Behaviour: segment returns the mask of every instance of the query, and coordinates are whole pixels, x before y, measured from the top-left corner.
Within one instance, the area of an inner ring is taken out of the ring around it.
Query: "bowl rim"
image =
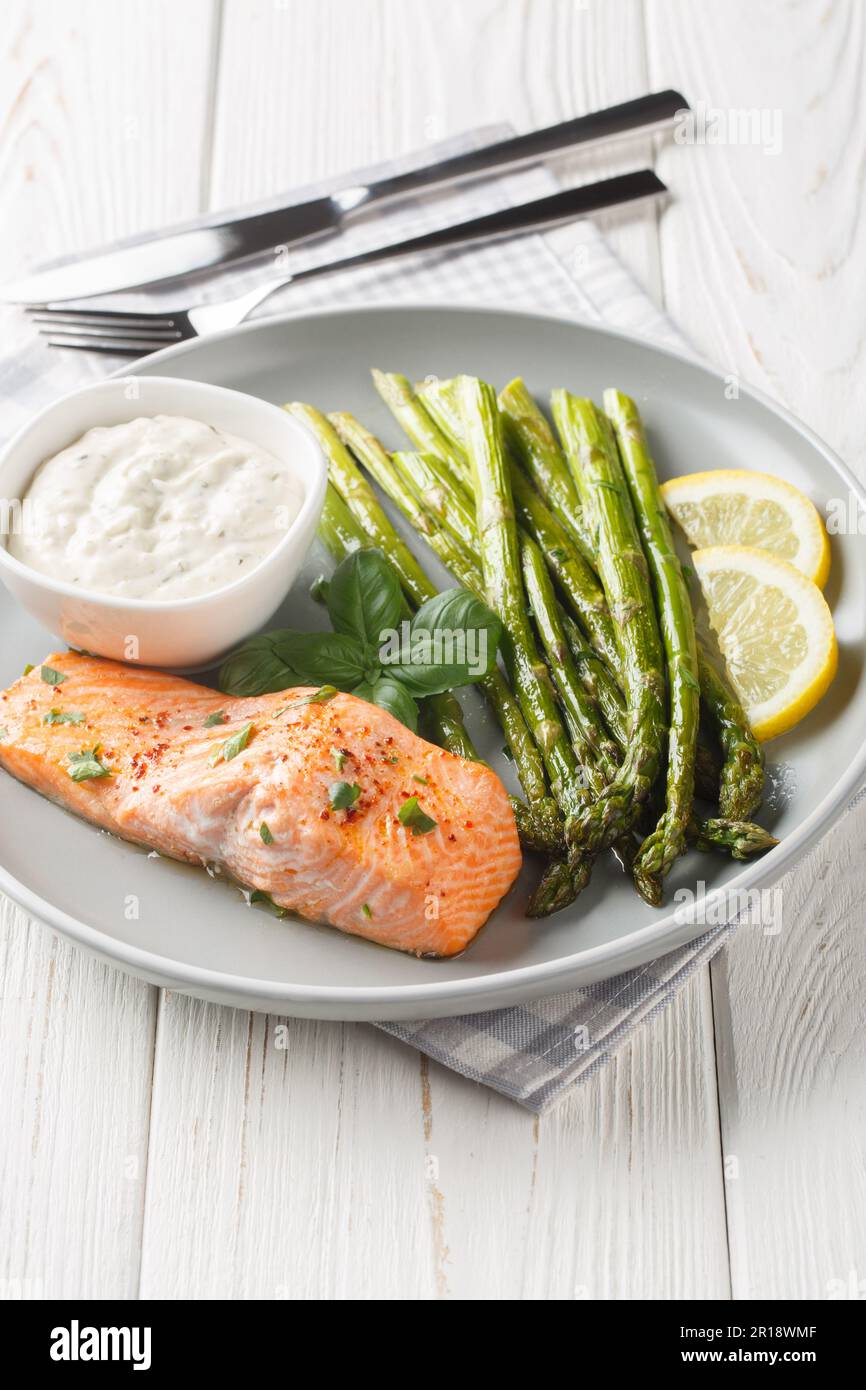
[[[309,463],[295,473],[305,493],[298,512],[275,547],[241,578],[198,595],[161,599],[119,596],[77,586],[37,570],[19,560],[9,552],[5,537],[0,538],[0,565],[23,579],[56,595],[116,611],[155,612],[166,614],[192,611],[256,585],[272,567],[276,566],[298,532],[302,531],[313,512],[321,509],[329,470],[322,449],[311,430],[278,405],[237,389],[178,377],[131,373],[128,369],[69,392],[46,405],[21,427],[0,451],[0,480],[8,462],[42,421],[75,399],[120,391],[133,374],[136,380],[174,389],[190,390],[192,398],[230,398],[243,403],[244,408],[278,417],[307,451]],[[37,465],[27,487],[41,464]],[[98,427],[96,421],[86,429]],[[308,470],[314,466],[313,476]]]
[[[22,883],[0,864],[0,889],[30,913],[81,946],[138,975],[196,995],[230,1001],[237,1007],[262,1008],[248,1002],[255,997],[270,1009],[291,1006],[317,1010],[311,1017],[364,1019],[423,1018],[440,1003],[453,1013],[466,1009],[476,1013],[503,1006],[496,999],[507,995],[511,1003],[576,986],[576,978],[610,978],[629,966],[637,953],[643,962],[676,948],[667,941],[677,923],[675,909],[659,909],[656,918],[617,939],[546,961],[453,980],[401,985],[327,986],[253,977],[177,959],[118,939],[70,915]],[[479,313],[541,321],[621,341],[698,370],[724,384],[725,372],[695,352],[680,350],[641,334],[561,314],[494,305],[419,301],[394,304],[346,304],[273,315],[166,348],[136,363],[137,375],[149,375],[147,364],[185,357],[203,343],[292,326],[302,321],[356,314]],[[840,778],[795,830],[755,863],[747,864],[723,885],[695,898],[694,914],[738,890],[772,886],[825,833],[851,803],[866,774],[866,742]],[[834,450],[792,412],[760,389],[741,381],[739,394],[753,399],[786,424],[824,456],[834,473],[848,486],[866,511],[866,489]],[[696,922],[679,944],[705,936],[709,927]],[[114,375],[130,375],[128,367]]]

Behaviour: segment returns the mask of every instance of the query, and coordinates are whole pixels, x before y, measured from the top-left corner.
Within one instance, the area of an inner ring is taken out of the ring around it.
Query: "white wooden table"
[[[288,1050],[274,1047],[274,1020],[166,994],[92,961],[3,902],[0,1043],[0,1293],[121,1298],[823,1298],[866,1294],[864,1043],[866,810],[854,813],[784,884],[784,930],[776,937],[747,931],[604,1071],[542,1122],[366,1027],[290,1021]],[[6,0],[0,19],[0,245],[4,280],[26,263],[356,167],[478,124],[507,118],[522,130],[671,84],[708,106],[781,111],[783,151],[733,145],[662,150],[656,162],[676,195],[669,211],[610,228],[615,247],[706,355],[775,395],[817,429],[866,478],[866,337],[864,333],[866,8],[857,0],[768,0],[436,0]],[[20,314],[3,311],[3,354],[27,338]],[[591,169],[622,167],[608,156]]]

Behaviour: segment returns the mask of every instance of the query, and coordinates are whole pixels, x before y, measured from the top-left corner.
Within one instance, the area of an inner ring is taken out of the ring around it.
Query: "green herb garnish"
[[[425,776],[418,774],[412,774],[412,780],[423,785],[428,785],[428,780]]]
[[[210,766],[214,766],[221,760],[228,762],[238,755],[247,745],[254,728],[253,722],[249,722],[238,730],[212,753],[209,759]]]
[[[259,831],[261,839],[267,845],[274,843],[274,838],[266,822],[263,821],[260,826]]]
[[[483,679],[494,668],[502,623],[489,607],[467,589],[452,588],[424,602],[410,620],[405,620],[399,577],[380,549],[363,547],[344,557],[330,580],[316,585],[315,597],[325,602],[333,631],[306,632],[284,629],[256,635],[231,654],[220,671],[220,688],[233,696],[256,696],[328,680],[317,692],[285,705],[274,717],[300,705],[325,702],[342,689],[387,711],[413,731],[418,727],[418,699]]]
[[[437,822],[427,815],[420,806],[417,797],[413,796],[405,801],[399,809],[398,818],[402,825],[411,829],[414,835],[426,834],[436,828]]]
[[[336,810],[351,808],[361,795],[361,789],[358,784],[351,784],[345,781],[334,781],[329,788],[329,797],[332,808]]]
[[[342,772],[347,756],[345,751],[336,747],[331,747],[330,752],[337,772]]]
[[[0,730],[0,740],[5,739],[8,735],[9,732],[7,727],[3,726]]]
[[[289,914],[289,910],[276,904],[270,894],[259,890],[254,890],[250,895],[249,901],[251,905],[261,905],[275,916],[279,918],[286,918]]]
[[[85,717],[82,713],[75,711],[64,711],[52,708],[43,720],[43,724],[48,725],[55,725],[64,724],[79,725],[84,723]]]
[[[367,903],[362,903],[362,912],[365,918],[369,920],[372,919],[373,915],[372,911]]]
[[[69,775],[75,782],[111,776],[111,771],[100,761],[98,754],[101,745],[97,745],[92,749],[68,754],[69,768]]]
[[[223,710],[218,710],[208,715],[203,724],[203,728],[208,728],[223,724],[228,722],[228,717]]]
[[[276,717],[287,710],[312,704],[326,703],[339,693],[335,686],[323,685],[313,693],[290,703],[282,709],[278,711]]]
[[[24,668],[23,674],[25,677],[31,673],[36,667],[31,663],[27,663]]]
[[[66,675],[49,666],[43,665],[40,669],[40,676],[42,681],[52,686],[56,686],[65,682],[68,678]]]

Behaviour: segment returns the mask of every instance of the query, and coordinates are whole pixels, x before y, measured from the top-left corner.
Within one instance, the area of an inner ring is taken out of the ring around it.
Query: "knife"
[[[339,230],[354,213],[423,191],[475,178],[509,172],[551,154],[667,126],[689,105],[679,92],[669,89],[467,152],[409,172],[343,188],[332,194],[303,202],[208,225],[188,224],[131,238],[109,249],[49,267],[0,290],[0,298],[8,302],[43,304],[49,301],[86,297],[147,285],[213,269]]]

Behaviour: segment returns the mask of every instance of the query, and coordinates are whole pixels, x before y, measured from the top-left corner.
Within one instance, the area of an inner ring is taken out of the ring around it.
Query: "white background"
[[[784,885],[784,930],[774,938],[747,931],[604,1071],[542,1122],[367,1027],[288,1021],[287,1049],[274,1046],[280,1020],[211,1006],[149,987],[90,960],[4,902],[0,906],[0,1292],[89,1297],[348,1298],[760,1298],[866,1296],[863,893],[866,808],[852,814]],[[819,431],[866,479],[866,117],[865,4],[849,0],[411,0],[5,0],[0,21],[0,269],[5,280],[33,261],[339,173],[481,123],[509,119],[521,131],[672,84],[694,103],[782,112],[782,152],[749,146],[638,148],[565,166],[570,178],[654,160],[676,196],[669,210],[610,228],[612,242],[654,296],[709,358],[771,393]],[[21,315],[3,311],[2,354],[28,341]],[[567,253],[569,230],[552,239]]]

